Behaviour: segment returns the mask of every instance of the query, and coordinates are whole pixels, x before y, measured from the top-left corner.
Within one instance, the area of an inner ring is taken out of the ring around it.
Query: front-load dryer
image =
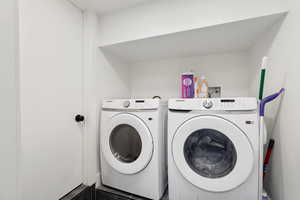
[[[167,185],[167,164],[166,153],[167,131],[167,104],[155,99],[127,99],[123,100],[104,100],[102,108],[100,141],[101,157],[101,170],[102,184],[111,187],[133,194],[151,199],[157,200],[161,198]]]
[[[220,98],[216,99],[173,99],[169,100],[168,124],[168,164],[169,186],[169,200],[259,200],[261,196],[262,146],[261,137],[259,134],[259,128],[257,108],[257,100],[254,98],[239,98],[225,99]]]

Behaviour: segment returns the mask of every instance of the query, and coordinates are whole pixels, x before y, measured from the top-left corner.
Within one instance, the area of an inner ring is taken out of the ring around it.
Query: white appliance
[[[214,99],[173,99],[169,100],[168,124],[168,164],[169,186],[169,200],[258,200],[261,198],[262,147],[261,137],[259,134],[259,125],[257,109],[257,100],[254,98],[216,98]]]
[[[167,127],[167,104],[157,99],[129,99],[125,100],[105,100],[103,103],[101,125],[101,175],[103,185],[111,187],[140,196],[156,200],[161,198],[167,185],[167,161],[166,157]]]

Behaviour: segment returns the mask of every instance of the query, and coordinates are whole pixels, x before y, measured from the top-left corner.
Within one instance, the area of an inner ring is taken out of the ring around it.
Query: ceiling
[[[79,7],[83,9],[86,9],[94,11],[98,14],[101,15],[118,10],[125,8],[126,8],[137,5],[138,4],[150,1],[152,0],[69,0]]]

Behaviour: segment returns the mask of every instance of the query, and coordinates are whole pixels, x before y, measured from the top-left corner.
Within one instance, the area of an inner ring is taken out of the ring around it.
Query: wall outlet
[[[220,98],[221,96],[221,87],[209,87],[208,94],[209,94],[209,98]]]

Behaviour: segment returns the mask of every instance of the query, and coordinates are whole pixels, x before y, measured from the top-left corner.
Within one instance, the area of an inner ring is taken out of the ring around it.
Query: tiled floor
[[[59,200],[96,200],[95,197],[96,193],[95,192],[95,187],[94,185],[90,187],[83,185],[81,185],[79,186],[68,194]]]
[[[117,190],[108,187],[102,186],[101,186],[96,189],[96,200],[148,200],[150,199],[140,197]],[[166,191],[166,193],[162,199],[160,200],[168,200],[167,193]]]
[[[62,198],[59,200],[149,200],[149,199],[137,196],[127,193],[111,188],[103,186],[99,187],[96,189],[94,185],[90,187],[85,185],[81,185]],[[168,200],[167,193],[166,191],[166,195],[160,200]]]

